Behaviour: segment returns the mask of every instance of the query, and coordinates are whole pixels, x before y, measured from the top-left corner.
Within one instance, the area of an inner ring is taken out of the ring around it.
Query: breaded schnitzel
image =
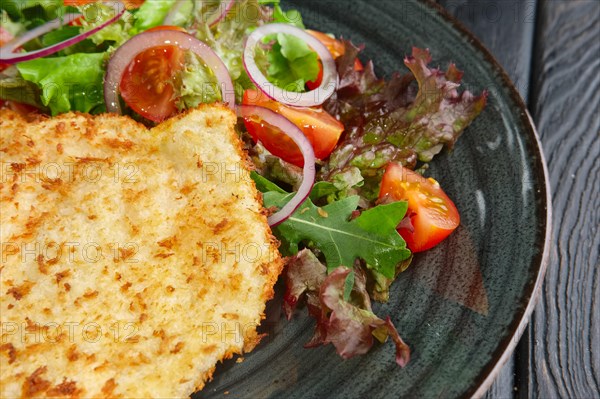
[[[234,128],[236,116],[224,106],[206,105],[176,117],[150,130],[126,117],[110,115],[93,116],[71,113],[29,124],[11,111],[0,110],[1,212],[0,314],[1,322],[0,363],[0,397],[186,397],[205,384],[219,361],[253,349],[260,339],[256,330],[283,264],[269,228],[259,195],[249,176],[247,162]]]

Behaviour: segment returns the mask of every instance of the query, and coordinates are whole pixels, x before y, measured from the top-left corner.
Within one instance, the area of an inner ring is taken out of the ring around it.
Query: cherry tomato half
[[[126,69],[121,80],[119,89],[122,98],[135,112],[154,122],[160,122],[174,115],[178,112],[176,104],[177,99],[174,86],[177,75],[184,67],[184,51],[177,46],[166,45],[150,48],[137,55]],[[172,26],[160,26],[148,30],[177,30],[185,32],[183,28]]]
[[[313,36],[321,42],[329,51],[333,57],[335,59],[339,57],[345,53],[345,47],[342,41],[336,39],[322,32],[313,30],[306,30],[306,32]]]
[[[243,104],[261,106],[269,109],[282,115],[298,126],[311,143],[317,159],[326,159],[335,147],[344,129],[343,124],[321,108],[304,108],[287,106],[270,99],[261,91],[253,90],[245,90],[243,98]],[[246,118],[245,123],[246,128],[255,141],[261,141],[270,152],[286,161],[301,167],[303,166],[303,158],[302,154],[294,142],[277,129],[269,125]]]
[[[435,180],[426,178],[413,171],[395,163],[390,163],[387,167],[382,180],[379,196],[380,200],[390,199],[394,201],[408,200],[408,210],[407,215],[411,223],[402,223],[398,231],[406,242],[409,249],[413,252],[420,252],[432,248],[452,233],[458,226],[460,222],[460,217],[456,207],[452,201],[444,192]]]

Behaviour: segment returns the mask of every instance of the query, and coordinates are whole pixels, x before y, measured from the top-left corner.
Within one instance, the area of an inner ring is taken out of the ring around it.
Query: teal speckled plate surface
[[[280,316],[280,302],[276,299],[269,304],[268,319],[262,328],[269,334],[257,349],[238,364],[233,360],[217,367],[214,379],[197,397],[222,399],[225,392],[232,398],[442,398],[480,396],[484,393],[516,344],[532,310],[543,276],[548,250],[550,207],[544,162],[535,131],[522,102],[506,75],[485,49],[471,36],[434,6],[414,0],[346,1],[333,0],[307,1],[296,0],[283,5],[298,7],[308,27],[331,32],[367,46],[362,59],[373,59],[379,76],[387,76],[395,70],[404,70],[403,59],[413,45],[431,49],[435,64],[445,66],[452,60],[465,72],[465,85],[472,91],[490,90],[488,107],[459,140],[453,152],[439,155],[431,165],[430,174],[439,180],[460,211],[462,223],[458,230],[440,246],[417,257],[408,270],[400,275],[393,287],[390,303],[374,305],[375,312],[382,317],[389,315],[412,350],[412,361],[403,370],[395,365],[393,345],[389,342],[374,348],[368,355],[343,361],[330,346],[313,349],[302,348],[312,335],[314,324],[302,311],[289,323]]]

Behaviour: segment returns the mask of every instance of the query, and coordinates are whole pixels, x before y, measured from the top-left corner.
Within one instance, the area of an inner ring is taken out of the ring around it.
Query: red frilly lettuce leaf
[[[341,265],[328,275],[326,269],[311,251],[303,250],[288,263],[286,274],[286,291],[284,308],[289,319],[302,297],[306,296],[308,311],[316,320],[315,333],[306,347],[314,347],[331,343],[335,347],[338,354],[345,359],[367,353],[374,344],[374,338],[383,343],[390,335],[396,347],[396,363],[404,368],[410,358],[410,349],[400,337],[390,318],[383,320],[373,313],[369,296],[366,289],[366,277],[361,268],[350,269]]]
[[[371,61],[361,70],[355,70],[354,63],[360,49],[345,41],[346,53],[336,61],[341,84],[335,94],[324,104],[324,108],[344,124],[346,132],[322,170],[322,178],[332,180],[336,175],[352,167],[357,167],[365,178],[378,175],[389,162],[398,162],[411,168],[416,166],[417,161],[428,162],[445,146],[451,148],[462,132],[484,108],[487,100],[487,91],[477,97],[468,91],[458,92],[463,73],[452,64],[444,71],[429,67],[431,56],[428,50],[413,48],[412,54],[404,60],[411,73],[406,75],[394,74],[388,82],[376,77]]]
[[[291,319],[294,310],[305,294],[306,294],[308,306],[319,306],[318,293],[321,285],[325,279],[327,274],[327,267],[321,263],[311,250],[307,249],[303,249],[296,255],[288,259],[286,269],[284,274],[286,286],[286,291],[284,297],[284,302],[283,306],[288,320]]]

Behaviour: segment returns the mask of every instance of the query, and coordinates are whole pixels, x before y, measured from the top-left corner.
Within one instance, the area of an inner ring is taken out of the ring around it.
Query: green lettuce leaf
[[[44,47],[48,47],[55,44],[76,36],[80,33],[81,28],[76,26],[63,26],[58,29],[56,29],[46,34],[42,37],[41,42]]]
[[[117,47],[121,45],[130,38],[136,32],[132,25],[134,19],[129,11],[126,11],[120,19],[112,23],[90,36],[90,40],[97,46],[101,45],[106,42],[112,46]],[[114,17],[114,9],[107,4],[97,3],[94,8],[95,13],[90,20],[82,20],[82,25],[85,30],[89,30],[104,23]],[[85,10],[85,6],[81,6],[80,10],[85,17]]]
[[[301,92],[305,91],[306,82],[313,81],[318,77],[320,67],[317,54],[302,40],[291,35],[283,34],[278,34],[265,38],[268,45],[263,48],[257,48],[256,60],[269,82],[288,91]]]
[[[64,14],[64,7],[63,0],[46,0],[42,1],[38,0],[2,0],[0,3],[0,9],[4,10],[9,15],[13,21],[19,21],[27,24],[28,25],[37,25],[37,21],[46,21],[57,17]],[[4,21],[3,19],[2,25],[4,25]]]
[[[291,10],[285,11],[281,8],[280,4],[280,0],[258,0],[259,5],[272,5],[273,8],[272,17],[273,22],[289,24],[300,28],[305,29],[302,17],[299,11],[293,9]]]
[[[305,25],[304,25],[302,17],[299,11],[293,9],[291,10],[285,11],[281,8],[279,4],[274,4],[273,17],[274,22],[283,23],[289,24],[305,30]]]
[[[197,14],[203,11],[203,7],[197,7],[192,28],[196,30],[196,36],[213,48],[227,66],[231,77],[234,82],[237,100],[241,101],[243,91],[254,87],[243,66],[242,57],[246,36],[263,23],[280,22],[292,24],[298,26],[302,25],[302,19],[299,13],[294,11],[284,12],[279,6],[277,0],[268,1],[260,0],[241,0],[236,2],[226,18],[212,28],[203,22],[205,18]],[[282,38],[281,43],[277,36],[274,40],[277,46],[273,51],[267,52],[265,48],[257,52],[257,61],[264,60],[261,64],[263,71],[273,84],[297,91],[304,91],[305,82],[315,80],[318,75],[319,67],[316,53],[312,52],[306,44],[294,38]],[[268,4],[275,4],[274,9],[264,6]],[[271,65],[271,72],[265,71]]]
[[[185,59],[185,67],[180,74],[181,84],[179,88],[179,95],[178,108],[185,109],[195,107],[202,103],[212,103],[221,100],[221,94],[219,85],[213,72],[194,54],[190,52],[186,52]]]
[[[0,16],[2,23],[2,28],[4,29],[14,37],[18,36],[21,32],[25,30],[24,24],[20,22],[11,20],[6,10],[2,9],[0,12]]]
[[[359,196],[352,196],[321,207],[315,206],[309,198],[285,221],[273,229],[274,233],[283,243],[280,249],[285,255],[292,255],[298,252],[302,243],[323,253],[329,272],[340,266],[353,267],[355,260],[361,259],[387,278],[394,278],[397,264],[410,257],[410,252],[401,236],[396,232],[396,227],[407,211],[407,202],[397,202],[377,206],[363,212],[355,219],[351,219],[358,206]],[[281,207],[291,199],[292,194],[270,191],[263,194],[265,207]]]
[[[270,16],[265,7],[260,6],[257,0],[241,0],[236,2],[226,17],[212,29],[204,22],[204,18],[199,14],[202,10],[202,6],[195,9],[194,21],[191,28],[196,30],[196,37],[206,43],[216,52],[226,65],[235,87],[236,101],[241,102],[244,90],[254,87],[245,70],[242,59],[246,35],[261,24],[270,22]]]
[[[36,84],[25,80],[18,76],[9,76],[3,73],[0,73],[0,99],[5,100],[13,101],[34,106],[44,112],[50,111],[41,103],[41,91]]]
[[[42,104],[50,108],[51,114],[55,115],[73,110],[84,112],[97,111],[101,110],[104,103],[103,94],[103,80],[105,59],[106,55],[102,53],[87,54],[79,53],[67,56],[50,58],[41,58],[17,64],[18,69],[23,79],[36,84],[40,90]]]
[[[171,20],[170,25],[180,26],[184,26],[188,24],[193,16],[194,4],[192,0],[176,0],[179,6],[173,15]]]
[[[132,28],[129,33],[133,35],[157,26],[162,25],[165,18],[175,3],[176,0],[146,0],[140,7],[134,15],[134,19],[135,21]]]

